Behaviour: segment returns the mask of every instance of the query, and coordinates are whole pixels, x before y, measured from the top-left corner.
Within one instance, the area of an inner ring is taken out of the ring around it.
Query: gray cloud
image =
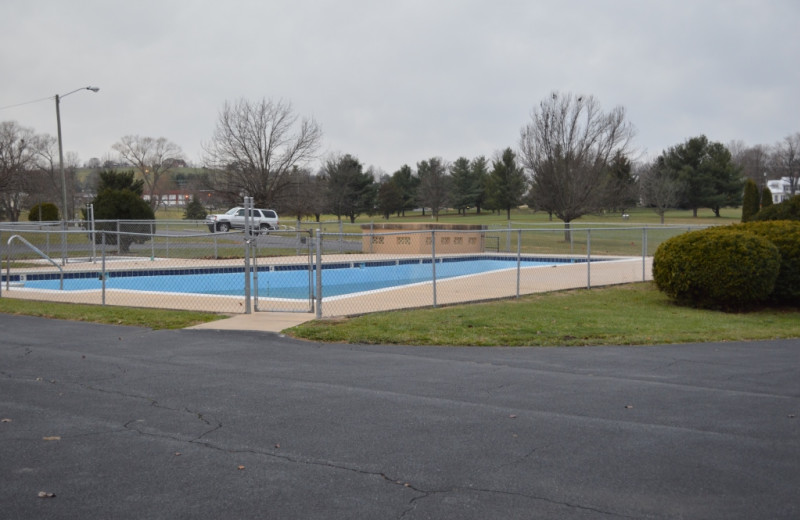
[[[90,84],[102,87],[98,94],[79,92],[62,101],[64,146],[86,159],[111,154],[111,145],[125,134],[164,136],[181,146],[192,161],[200,162],[203,142],[210,140],[219,109],[226,100],[271,98],[290,100],[298,114],[315,118],[325,130],[325,152],[350,153],[387,172],[437,155],[451,161],[461,156],[491,155],[503,147],[516,146],[520,127],[527,122],[531,109],[553,89],[594,95],[606,109],[621,104],[638,130],[636,146],[651,155],[701,133],[716,141],[742,140],[749,144],[771,144],[798,130],[800,72],[795,65],[800,43],[795,33],[800,17],[800,4],[793,0],[643,2],[636,0],[523,1],[428,0],[395,2],[358,0],[324,1],[285,0],[209,2],[178,0],[125,2],[90,0],[7,0],[0,19],[2,83],[0,108],[42,98]],[[41,133],[55,134],[54,105],[48,100],[0,110],[0,120],[14,120]]]

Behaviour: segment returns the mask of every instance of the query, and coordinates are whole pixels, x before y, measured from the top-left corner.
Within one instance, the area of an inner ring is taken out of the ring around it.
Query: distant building
[[[771,180],[767,182],[767,186],[772,195],[773,203],[778,204],[792,197],[791,188],[791,183],[789,177],[783,177],[778,180]]]
[[[214,192],[209,190],[171,190],[154,194],[155,198],[159,201],[159,205],[170,207],[181,206],[185,206],[191,201],[192,197],[196,196],[200,203],[207,207],[211,207],[220,204]],[[150,202],[150,195],[146,193],[141,197],[146,201]]]
[[[168,206],[185,206],[191,199],[191,194],[186,192],[173,190],[174,191],[169,191],[158,193],[154,195],[161,205]],[[143,194],[142,198],[146,201],[150,201],[150,194]]]

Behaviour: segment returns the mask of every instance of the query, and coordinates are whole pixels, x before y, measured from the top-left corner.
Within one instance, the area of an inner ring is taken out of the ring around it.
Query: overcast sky
[[[273,99],[290,101],[297,115],[315,118],[325,132],[321,155],[346,152],[387,173],[438,155],[448,161],[486,155],[517,145],[521,127],[529,121],[531,109],[554,90],[595,96],[605,110],[621,104],[638,133],[634,145],[648,157],[700,133],[722,143],[772,144],[800,130],[800,1],[796,0],[593,0],[232,0],[218,1],[182,0],[3,0],[0,10],[0,121],[13,120],[40,133],[57,134],[54,97],[84,86],[99,86],[99,94],[81,90],[61,100],[64,151],[78,152],[81,161],[111,156],[111,145],[125,135],[164,137],[179,145],[193,164],[202,161],[202,144],[209,142],[224,101]]]

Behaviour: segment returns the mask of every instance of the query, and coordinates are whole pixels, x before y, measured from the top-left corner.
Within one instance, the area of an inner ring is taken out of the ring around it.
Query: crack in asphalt
[[[601,514],[621,518],[634,518],[629,516],[593,507],[531,494],[486,488],[473,488],[458,486],[441,490],[426,490],[403,479],[397,478],[380,471],[370,471],[359,468],[324,460],[317,460],[309,458],[303,458],[295,455],[283,454],[268,450],[227,448],[213,443],[201,440],[203,436],[223,427],[221,423],[198,437],[190,440],[182,439],[175,435],[142,431],[134,427],[137,420],[132,420],[124,425],[125,429],[131,430],[141,435],[167,439],[179,442],[184,442],[220,452],[232,454],[249,454],[277,459],[290,463],[334,469],[382,479],[387,484],[407,489],[420,495],[409,499],[408,507],[399,514],[397,518],[404,518],[415,510],[420,501],[438,495],[463,492],[495,494],[518,497]],[[509,464],[518,463],[534,454],[539,448],[533,448],[530,452]],[[199,413],[198,418],[208,423]]]
[[[429,492],[429,497],[441,493],[451,493],[455,491],[464,492],[485,493],[512,496],[543,502],[572,509],[577,509],[619,518],[636,518],[630,516],[600,509],[594,507],[577,504],[571,502],[552,499],[547,497],[518,492],[481,488],[473,488],[455,487],[447,491],[437,491]],[[418,497],[412,501],[418,501],[425,497]]]

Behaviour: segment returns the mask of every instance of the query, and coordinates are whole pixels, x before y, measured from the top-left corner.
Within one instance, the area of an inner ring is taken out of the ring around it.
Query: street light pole
[[[55,99],[57,122],[57,131],[59,155],[59,167],[62,184],[62,226],[64,233],[62,236],[62,265],[66,265],[66,232],[68,216],[67,188],[63,157],[62,134],[61,130],[60,103],[61,98],[81,90],[89,90],[95,93],[99,91],[98,87],[87,86],[79,88],[62,95],[55,94]]]

